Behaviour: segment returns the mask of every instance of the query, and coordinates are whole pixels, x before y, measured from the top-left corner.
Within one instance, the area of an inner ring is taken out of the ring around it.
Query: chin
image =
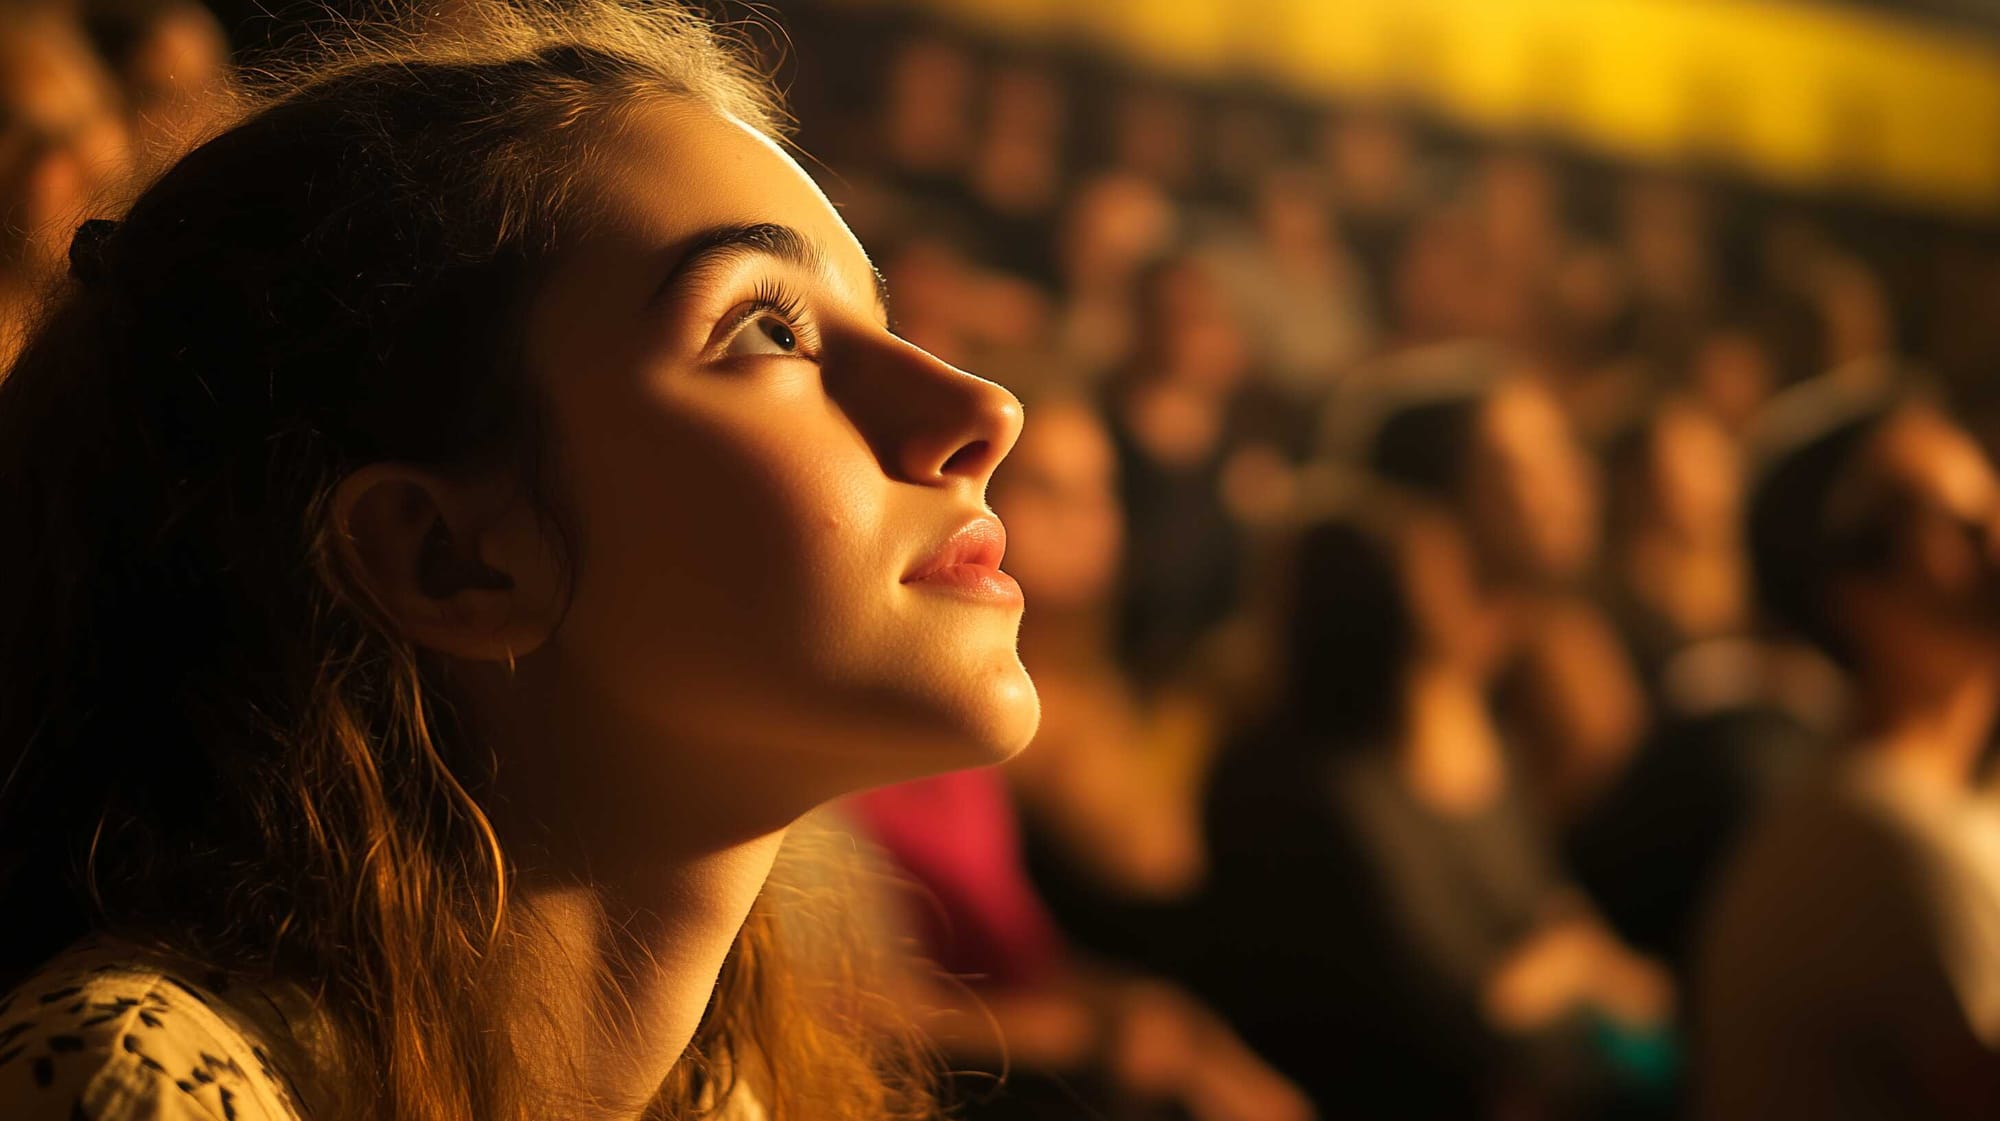
[[[995,686],[989,709],[970,738],[981,763],[999,763],[1010,759],[1028,747],[1038,731],[1041,713],[1038,693],[1031,678],[1018,662],[1010,680]]]
[[[885,749],[877,758],[877,765],[887,773],[874,782],[898,782],[954,770],[996,765],[1014,757],[1033,741],[1040,722],[1039,696],[1030,676],[1010,650],[1002,663],[948,682],[932,681],[933,688],[906,695],[907,708],[886,727],[879,727],[874,742]]]

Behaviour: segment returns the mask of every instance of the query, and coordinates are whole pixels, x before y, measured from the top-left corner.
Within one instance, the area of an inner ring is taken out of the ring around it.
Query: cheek
[[[564,479],[581,524],[573,601],[553,644],[552,662],[567,699],[645,741],[704,746],[685,760],[701,773],[675,782],[729,782],[751,776],[801,806],[856,788],[953,766],[989,762],[1026,742],[1034,718],[1033,695],[1013,648],[1018,615],[960,606],[901,586],[902,569],[964,512],[944,495],[892,482],[850,423],[822,397],[773,391],[694,406],[613,408],[575,419]],[[659,781],[633,773],[625,781]]]
[[[882,488],[868,481],[874,465],[859,442],[803,421],[778,432],[769,424],[657,409],[600,417],[587,439],[573,440],[566,473],[581,527],[574,602],[563,627],[566,654],[633,705],[642,705],[682,721],[700,721],[707,706],[738,706],[771,690],[792,689],[821,671],[817,659],[859,624],[857,607],[886,560],[878,546]]]

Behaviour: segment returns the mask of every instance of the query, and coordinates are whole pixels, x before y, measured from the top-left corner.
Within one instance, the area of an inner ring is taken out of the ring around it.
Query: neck
[[[1994,728],[2000,697],[1991,667],[1975,661],[1926,678],[1888,673],[1878,674],[1864,685],[1868,750],[1908,770],[1959,786],[1968,785]]]
[[[518,1086],[532,1114],[610,1121],[637,1121],[685,1051],[711,1002],[720,970],[767,878],[795,813],[771,806],[763,785],[720,775],[714,761],[732,753],[715,745],[669,744],[550,684],[559,674],[523,661],[517,679],[486,681],[487,736],[502,763],[489,802],[495,825],[519,870],[504,937],[482,993],[485,1014],[514,1057]],[[644,759],[647,772],[635,779],[632,761]],[[565,750],[572,744],[593,744],[591,751]]]
[[[638,1119],[679,1060],[708,1008],[721,967],[769,873],[784,834],[776,833],[705,853],[658,861],[638,884],[524,883],[516,896],[512,935],[494,962],[487,1014],[508,1026],[524,1095],[551,1115]]]

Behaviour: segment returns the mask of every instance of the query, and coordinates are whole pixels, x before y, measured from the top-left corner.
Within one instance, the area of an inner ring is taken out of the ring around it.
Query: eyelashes
[[[804,303],[795,291],[772,279],[760,280],[754,292],[750,307],[746,313],[746,317],[762,312],[778,316],[797,332],[804,326],[805,314]]]
[[[817,355],[818,337],[807,313],[805,303],[795,290],[774,279],[759,280],[749,301],[738,308],[727,326],[723,346],[725,354],[758,353],[767,355],[813,358]],[[742,344],[747,337],[749,347],[777,346],[775,351],[756,349],[744,350]]]

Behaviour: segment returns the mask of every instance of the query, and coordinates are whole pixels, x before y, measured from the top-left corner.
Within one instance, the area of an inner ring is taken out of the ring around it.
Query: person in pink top
[[[953,772],[860,795],[849,802],[850,811],[893,862],[926,888],[935,905],[914,912],[919,938],[942,970],[996,987],[1030,988],[1052,982],[1062,970],[1063,937],[1028,881],[1018,857],[1018,827],[1005,785],[996,771]]]
[[[1073,955],[1025,873],[1019,849],[1017,820],[1002,775],[990,769],[955,772],[878,789],[844,800],[846,814],[916,886],[899,917],[942,972],[959,984],[915,982],[903,998],[918,1007],[955,1068],[1005,1073],[998,1092],[982,1079],[969,1115],[982,1121],[995,1118],[1150,1114],[1154,1108],[1198,1121],[1303,1121],[1314,1114],[1302,1095],[1243,1045],[1222,1021],[1187,995],[1164,982],[1114,971]]]

